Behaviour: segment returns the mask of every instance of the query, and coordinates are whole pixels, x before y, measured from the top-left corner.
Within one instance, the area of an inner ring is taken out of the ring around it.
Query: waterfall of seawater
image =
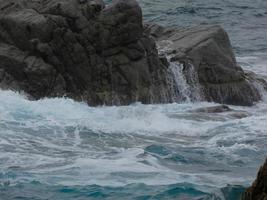
[[[190,64],[186,68],[186,69],[184,65],[177,62],[170,62],[169,71],[168,70],[169,75],[169,79],[168,77],[170,87],[173,93],[173,97],[175,102],[188,102],[201,101],[202,99],[201,91],[201,87],[199,83],[197,74],[195,71],[194,66]],[[186,74],[184,71],[186,70]],[[173,80],[170,79],[172,78]]]
[[[202,96],[202,91],[201,87],[199,83],[198,75],[194,68],[193,64],[188,63],[185,67],[185,65],[176,61],[172,62],[170,61],[173,55],[174,54],[168,53],[171,52],[170,46],[173,42],[165,40],[165,41],[160,42],[162,43],[158,45],[159,53],[162,55],[166,56],[170,65],[169,66],[167,76],[167,82],[171,93],[172,99],[175,102],[192,102],[199,101],[203,100]]]

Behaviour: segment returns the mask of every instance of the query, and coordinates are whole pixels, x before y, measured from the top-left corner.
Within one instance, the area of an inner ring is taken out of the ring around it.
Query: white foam
[[[111,107],[102,107],[92,108],[83,103],[78,103],[68,99],[61,98],[38,100],[40,101],[31,101],[27,100],[15,93],[7,91],[0,91],[0,107],[2,119],[20,121],[17,117],[21,114],[23,115],[23,123],[31,128],[38,127],[43,125],[47,126],[47,122],[51,126],[63,126],[68,125],[77,127],[81,126],[89,128],[95,131],[114,133],[113,132],[133,133],[142,132],[153,132],[154,134],[162,132],[176,132],[182,128],[182,125],[190,127],[190,130],[193,131],[194,124],[188,120],[171,118],[167,115],[172,112],[177,114],[196,107],[197,108],[206,105],[214,105],[206,103],[186,104],[152,105],[146,105],[136,104],[131,106]],[[32,117],[36,117],[41,120],[32,120]]]
[[[80,103],[64,98],[45,99],[37,101],[29,101],[19,94],[9,91],[0,91],[0,170],[6,172],[16,167],[34,176],[26,178],[54,184],[75,185],[97,184],[102,185],[123,185],[133,183],[160,184],[169,184],[185,182],[219,186],[229,183],[242,183],[253,180],[255,174],[252,169],[256,169],[261,161],[267,139],[266,112],[261,109],[267,109],[266,103],[262,102],[251,108],[237,107],[232,108],[248,111],[252,116],[242,119],[234,119],[227,117],[227,114],[208,114],[188,112],[190,110],[209,106],[213,106],[218,104],[204,102],[192,103],[157,105],[148,105],[136,104],[128,106],[115,107],[88,107],[85,103]],[[155,154],[145,153],[145,148],[151,145],[156,145],[170,148],[172,153],[166,157]],[[193,164],[186,164],[166,159],[179,153]],[[213,163],[204,167],[200,164],[193,163],[200,159],[195,157],[199,152],[201,157],[200,161]],[[260,155],[248,158],[239,153],[244,150]],[[237,170],[234,163],[240,160],[247,162],[247,166],[242,166]],[[218,173],[209,170],[227,168],[232,172]],[[213,120],[219,116],[221,120]]]

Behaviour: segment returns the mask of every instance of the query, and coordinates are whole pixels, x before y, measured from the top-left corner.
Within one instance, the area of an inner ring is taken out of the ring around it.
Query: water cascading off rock
[[[252,105],[254,101],[258,101],[260,96],[257,90],[246,77],[243,71],[236,63],[227,34],[220,26],[200,26],[189,29],[162,28],[156,25],[143,26],[141,9],[136,0],[117,0],[107,6],[101,1],[90,0],[86,1],[68,0],[70,1],[52,0],[43,1],[13,0],[0,0],[0,88],[25,92],[32,99],[38,99],[46,97],[59,97],[66,96],[79,101],[84,101],[91,105],[124,105],[138,101],[144,103],[167,103],[192,99],[199,100],[193,96],[196,92],[184,88],[187,83],[195,90],[192,86],[197,78],[203,91],[203,96],[205,100],[238,105]],[[171,60],[170,69],[166,58],[159,57],[155,42],[162,40],[168,40],[174,42],[170,47],[175,55]],[[171,70],[174,75],[181,74],[179,66],[173,67],[174,61],[184,65],[189,71],[183,71],[183,75],[178,77],[177,86],[179,95],[173,93],[166,78]],[[195,72],[194,79],[192,84],[189,77]]]

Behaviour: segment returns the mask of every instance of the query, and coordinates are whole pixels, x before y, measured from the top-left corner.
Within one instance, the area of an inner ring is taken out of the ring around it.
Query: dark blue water
[[[134,200],[159,200],[163,199],[188,200],[238,200],[245,187],[251,184],[256,175],[258,168],[265,158],[267,151],[267,105],[266,101],[260,103],[251,108],[233,107],[247,112],[249,117],[242,119],[234,119],[231,115],[194,113],[187,111],[198,108],[217,105],[212,103],[203,102],[166,105],[143,105],[139,104],[123,107],[90,108],[84,104],[74,102],[68,99],[53,99],[34,102],[28,101],[22,96],[9,91],[0,91],[0,200],[85,200],[89,199]],[[240,64],[245,68],[267,76],[267,0],[261,0],[159,0],[140,0],[145,21],[154,22],[169,26],[185,27],[202,24],[221,24],[229,34]]]

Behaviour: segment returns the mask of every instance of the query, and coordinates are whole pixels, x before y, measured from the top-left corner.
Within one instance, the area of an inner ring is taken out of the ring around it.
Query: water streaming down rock
[[[203,100],[203,97],[201,85],[200,86],[198,75],[193,64],[190,63],[186,64],[181,63],[177,61],[171,61],[174,55],[170,46],[173,42],[168,40],[164,40],[158,43],[158,50],[161,57],[166,57],[169,64],[166,77],[168,86],[172,99],[173,102],[190,102],[199,101]]]
[[[143,24],[142,11],[136,0],[121,0],[113,1],[109,6],[105,6],[103,1],[79,1],[73,0],[69,1],[53,0],[44,1],[10,0],[0,0],[0,88],[18,91],[23,91],[35,100],[47,97],[59,97],[66,96],[79,101],[84,101],[93,106],[100,105],[128,105],[137,101],[145,104],[178,102],[199,99],[197,81],[203,88],[203,99],[220,103],[239,105],[252,105],[261,98],[254,92],[255,88],[247,81],[241,68],[236,65],[235,57],[227,33],[219,26],[207,26],[203,25],[188,29],[178,28],[166,28],[155,25],[147,26]],[[159,58],[155,43],[164,40],[172,41],[171,48],[175,51],[169,71],[173,72],[175,82],[179,81],[179,87],[171,95],[166,80],[166,73],[168,73],[168,63],[165,58]]]
[[[204,25],[191,28],[184,28],[164,27],[147,23],[145,29],[148,34],[149,34],[159,43],[163,42],[164,49],[169,46],[168,56],[169,55],[173,54],[170,61],[182,63],[185,69],[183,71],[187,78],[187,82],[190,85],[195,85],[190,83],[190,79],[191,71],[187,72],[187,68],[191,68],[193,63],[194,70],[198,76],[199,82],[203,90],[203,99],[219,103],[226,104],[249,106],[252,106],[255,101],[259,101],[261,97],[258,91],[251,82],[247,76],[246,78],[244,71],[237,63],[228,35],[222,27],[214,25],[215,26]],[[172,42],[165,43],[166,39],[167,40]]]
[[[202,95],[201,86],[199,82],[198,76],[193,65],[191,64],[190,64],[186,66],[178,62],[170,62],[169,72],[173,75],[177,91],[177,95],[175,96],[176,100],[176,102],[182,102],[180,101],[190,102],[199,101],[203,100]]]

